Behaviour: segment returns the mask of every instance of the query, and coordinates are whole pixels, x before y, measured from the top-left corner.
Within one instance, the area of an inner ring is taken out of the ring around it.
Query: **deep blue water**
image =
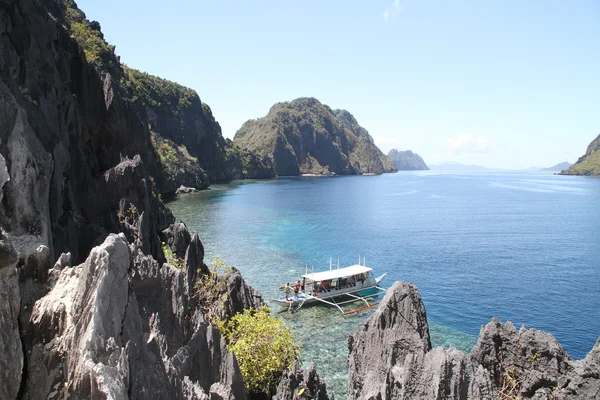
[[[600,333],[600,179],[562,176],[539,173],[457,173],[413,172],[376,176],[280,178],[275,180],[218,185],[207,191],[183,196],[169,204],[176,217],[200,234],[208,259],[218,255],[225,263],[239,267],[247,281],[261,291],[266,299],[279,297],[278,286],[303,274],[306,262],[316,270],[328,269],[329,257],[339,258],[341,266],[357,263],[360,254],[377,273],[388,272],[387,285],[396,280],[410,281],[417,285],[425,302],[434,345],[452,345],[468,352],[472,348],[481,327],[494,316],[513,322],[517,328],[522,324],[551,332],[574,358],[582,358],[593,346]],[[303,343],[304,363],[314,361],[336,398],[343,398],[346,384],[347,337],[369,314],[364,313],[343,317],[337,311],[321,307],[311,307],[294,314],[276,313],[292,327],[298,340]]]

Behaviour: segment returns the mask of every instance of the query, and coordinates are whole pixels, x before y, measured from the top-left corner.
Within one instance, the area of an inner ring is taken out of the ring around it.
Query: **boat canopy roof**
[[[331,279],[347,277],[372,271],[372,268],[360,265],[353,265],[348,267],[319,272],[308,274],[303,275],[303,277],[309,280],[318,281],[330,280]]]

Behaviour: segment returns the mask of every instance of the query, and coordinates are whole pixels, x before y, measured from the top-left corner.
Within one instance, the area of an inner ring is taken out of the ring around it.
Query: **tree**
[[[295,342],[291,330],[275,317],[271,315],[269,307],[263,307],[258,310],[245,310],[243,314],[236,314],[231,318],[219,324],[219,329],[227,342],[229,348],[236,356],[248,392],[255,394],[263,393],[271,395],[275,392],[276,386],[284,371],[290,367],[294,361],[299,358],[300,345]]]

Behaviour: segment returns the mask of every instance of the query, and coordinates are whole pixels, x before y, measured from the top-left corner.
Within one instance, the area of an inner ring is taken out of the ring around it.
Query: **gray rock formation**
[[[235,268],[233,268],[227,279],[228,293],[228,297],[225,302],[226,314],[230,316],[242,312],[246,309],[252,308],[257,309],[264,304],[262,297],[258,292],[244,281],[240,272]]]
[[[10,176],[9,176],[6,164],[4,157],[0,153],[0,204],[1,204],[3,196],[3,190],[4,184],[10,180]]]
[[[167,243],[174,255],[179,258],[184,259],[186,251],[191,241],[191,237],[184,223],[180,222],[179,223],[171,224],[166,232]]]
[[[556,339],[549,334],[533,329],[523,329],[518,332],[509,321],[503,325],[496,318],[483,328],[477,344],[469,356],[455,349],[431,348],[425,310],[417,289],[411,284],[397,281],[386,295],[379,308],[349,339],[349,370],[348,399],[506,399],[510,398],[567,399],[596,399],[600,394],[600,346],[596,346],[584,360],[572,361]]]
[[[0,229],[0,399],[15,399],[19,391],[21,380],[24,359],[19,331],[18,318],[20,307],[20,296],[18,280],[18,274],[15,268],[18,260],[18,254],[14,248],[2,234]]]
[[[388,156],[395,166],[398,171],[407,170],[429,170],[429,168],[426,164],[424,160],[417,154],[409,150],[403,151],[399,151],[393,148],[388,154]]]
[[[193,313],[188,307],[189,297],[184,289],[182,273],[166,264],[161,267],[151,258],[129,248],[124,235],[110,235],[101,246],[94,248],[83,265],[61,270],[56,284],[48,294],[36,302],[26,336],[26,347],[30,350],[27,356],[27,380],[23,396],[30,399],[63,398],[130,398],[135,399],[154,398],[161,399],[206,397],[209,392],[217,393],[224,398],[245,399],[245,393],[242,379],[234,356],[228,352],[217,330],[207,324],[199,313]]]
[[[304,398],[319,400],[328,400],[329,396],[327,395],[325,383],[321,381],[312,362],[309,367],[302,370],[298,363],[294,363],[291,369],[283,374],[282,378],[277,388],[276,394],[273,396],[273,400],[294,400]]]
[[[209,274],[209,267],[204,262],[204,248],[199,238],[198,234],[194,234],[188,247],[185,253],[184,266],[186,273],[186,279],[189,293],[193,293],[194,286],[199,274]]]

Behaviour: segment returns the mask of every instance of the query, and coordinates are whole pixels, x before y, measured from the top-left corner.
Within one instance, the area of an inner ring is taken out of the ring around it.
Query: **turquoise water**
[[[327,269],[330,256],[344,266],[356,263],[360,254],[377,274],[389,272],[383,283],[389,285],[396,280],[410,281],[418,286],[424,300],[430,322],[433,345],[453,346],[468,352],[475,343],[480,328],[494,316],[511,321],[518,327],[522,324],[554,334],[573,358],[581,358],[591,349],[600,333],[600,179],[560,176],[538,173],[498,173],[438,174],[434,172],[412,172],[373,176],[280,178],[275,180],[218,185],[200,193],[185,195],[168,204],[177,218],[186,222],[190,230],[199,232],[209,260],[217,256],[226,263],[238,267],[247,281],[261,291],[265,299],[280,297],[279,284],[294,281],[308,266],[316,271]],[[344,317],[338,311],[323,307],[307,307],[296,313],[278,312],[278,316],[288,323],[303,346],[302,358],[305,363],[314,361],[336,398],[343,398],[346,386],[347,336],[368,316],[369,311]]]

